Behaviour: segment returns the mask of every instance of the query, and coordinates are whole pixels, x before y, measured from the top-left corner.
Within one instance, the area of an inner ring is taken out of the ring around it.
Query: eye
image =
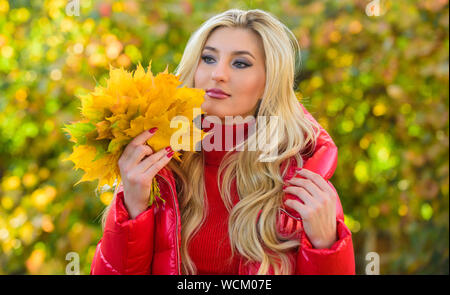
[[[233,64],[237,65],[237,68],[246,68],[250,66],[251,66],[251,65],[245,62],[241,61],[237,61]]]
[[[206,55],[202,55],[201,59],[206,63],[209,64],[213,62],[215,60],[210,56]]]
[[[236,61],[233,63],[237,68],[241,69],[246,68],[251,66],[251,64],[246,63],[248,62],[240,61]],[[206,64],[212,64],[215,60],[214,58],[208,55],[202,55],[201,58]]]

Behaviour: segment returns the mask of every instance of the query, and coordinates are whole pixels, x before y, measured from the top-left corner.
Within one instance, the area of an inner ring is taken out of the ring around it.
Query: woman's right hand
[[[121,178],[123,183],[124,203],[132,220],[148,208],[148,204],[152,185],[152,180],[159,171],[168,164],[174,153],[169,146],[155,153],[146,143],[155,133],[157,129],[156,127],[144,132],[137,136],[127,145],[118,161]]]

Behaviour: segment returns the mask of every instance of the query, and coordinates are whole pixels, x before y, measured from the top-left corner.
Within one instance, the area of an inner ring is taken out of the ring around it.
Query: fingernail
[[[158,128],[156,127],[152,128],[148,131],[152,134],[156,132]]]
[[[283,186],[283,190],[284,190],[289,186],[285,185]]]
[[[168,158],[171,158],[173,156],[174,152],[173,151],[168,154],[167,155]]]
[[[172,150],[170,146],[169,146],[164,149],[168,152],[172,152]]]
[[[300,167],[296,167],[295,171],[296,170],[297,171],[301,171],[303,169]]]

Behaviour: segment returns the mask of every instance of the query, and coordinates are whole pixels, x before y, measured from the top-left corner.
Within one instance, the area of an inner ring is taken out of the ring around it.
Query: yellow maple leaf
[[[77,182],[99,180],[98,186],[108,185],[112,186],[115,181],[120,180],[120,173],[117,162],[126,145],[135,137],[141,133],[153,127],[158,127],[158,131],[146,142],[153,150],[157,151],[170,145],[170,140],[173,134],[189,134],[192,142],[181,148],[193,150],[196,144],[192,139],[193,132],[200,132],[202,140],[205,134],[193,125],[193,108],[200,108],[204,98],[204,90],[185,87],[179,87],[182,83],[178,76],[168,73],[168,69],[154,76],[151,70],[151,61],[146,71],[139,63],[134,73],[121,69],[110,67],[109,78],[106,82],[106,86],[96,86],[94,91],[80,97],[83,120],[67,126],[64,130],[70,134],[71,140],[75,143],[72,154],[66,159],[72,161],[75,165],[74,169],[81,169],[85,172],[81,180]],[[178,129],[169,127],[171,122],[176,116],[184,116],[188,121],[189,126],[183,125]],[[177,161],[181,161],[179,151],[173,156]]]

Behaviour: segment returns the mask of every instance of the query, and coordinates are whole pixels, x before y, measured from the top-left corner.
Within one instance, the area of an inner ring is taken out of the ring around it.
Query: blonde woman
[[[204,23],[190,38],[181,61],[176,71],[186,86],[205,89],[206,93],[202,109],[206,115],[200,118],[201,127],[219,142],[243,127],[245,137],[234,141],[231,148],[208,149],[204,138],[201,151],[182,151],[182,164],[171,160],[173,153],[170,147],[154,153],[145,143],[158,130],[154,128],[137,136],[125,149],[119,161],[122,183],[117,187],[113,201],[104,213],[104,234],[97,247],[90,274],[354,274],[355,270],[352,236],[345,224],[342,208],[337,192],[328,180],[334,172],[337,161],[337,148],[327,133],[297,100],[294,91],[294,73],[299,50],[297,41],[289,29],[270,14],[260,10],[243,11],[234,9],[215,16]],[[271,147],[278,152],[267,161],[261,160],[267,151],[248,148],[261,132],[268,133]],[[273,129],[255,120],[227,124],[227,116],[278,118]],[[163,201],[147,206],[153,177],[158,181]]]

